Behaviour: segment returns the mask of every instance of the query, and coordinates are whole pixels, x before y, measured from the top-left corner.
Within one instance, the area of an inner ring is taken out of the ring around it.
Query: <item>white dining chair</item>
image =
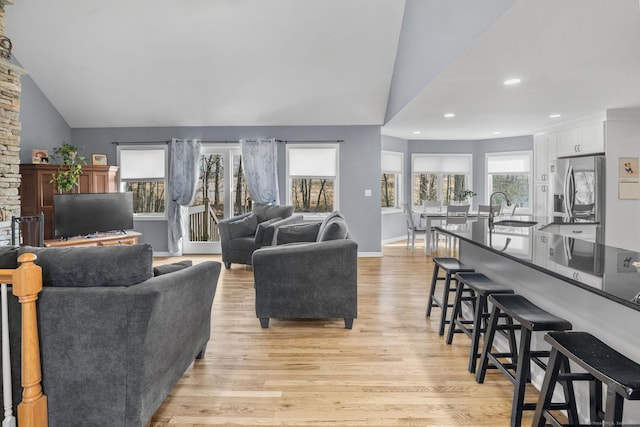
[[[409,249],[409,242],[411,242],[410,250],[413,252],[415,248],[415,241],[417,235],[424,235],[425,242],[426,244],[426,228],[420,225],[416,225],[413,216],[413,214],[407,203],[402,204],[403,208],[403,212],[405,219],[407,227],[407,249]]]
[[[488,217],[490,213],[491,207],[488,205],[479,204],[481,205],[478,205],[478,216],[481,217]],[[495,205],[494,204],[493,209],[495,215],[499,215],[500,214],[502,209],[502,205]]]

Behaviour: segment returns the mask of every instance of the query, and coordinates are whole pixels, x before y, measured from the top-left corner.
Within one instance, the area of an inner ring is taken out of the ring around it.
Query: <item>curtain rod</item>
[[[341,143],[345,141],[341,139],[331,140],[282,140],[276,139],[277,142],[290,143]]]
[[[341,143],[345,141],[343,139],[329,140],[286,140],[276,139],[275,142],[288,143]],[[118,145],[121,144],[141,144],[139,145],[148,144],[168,144],[172,141],[166,140],[161,141],[112,141],[112,144]],[[240,140],[202,140],[201,143],[238,143]]]
[[[162,140],[164,141],[112,141],[112,144],[118,145],[121,144],[141,144],[139,145],[148,144],[168,144],[172,141]]]

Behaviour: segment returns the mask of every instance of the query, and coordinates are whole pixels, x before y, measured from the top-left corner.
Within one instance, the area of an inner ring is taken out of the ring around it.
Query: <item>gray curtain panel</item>
[[[167,210],[168,214],[168,251],[172,254],[181,253],[180,241],[183,235],[181,220],[181,206],[187,206],[191,205],[195,197],[199,177],[200,165],[201,142],[197,140],[180,140],[174,138],[170,144],[169,184],[170,194]]]
[[[272,203],[279,204],[279,195],[277,171],[277,143],[274,138],[268,139],[246,140],[242,138],[240,141],[244,169],[248,190],[254,203],[270,204]]]

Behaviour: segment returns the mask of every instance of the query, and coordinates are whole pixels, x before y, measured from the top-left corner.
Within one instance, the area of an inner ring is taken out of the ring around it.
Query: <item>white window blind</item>
[[[402,173],[402,157],[403,157],[401,153],[387,152],[382,152],[381,157],[381,171],[384,173],[394,173],[398,174]]]
[[[121,149],[119,153],[120,178],[123,180],[148,179],[161,179],[165,177],[165,157],[166,149]]]
[[[444,155],[440,156],[428,155],[414,155],[413,160],[413,173],[426,173],[469,174],[472,172],[472,157],[469,155]]]
[[[337,150],[335,147],[318,148],[292,148],[288,149],[288,159],[289,175],[291,178],[302,177],[336,177],[336,172]]]
[[[527,154],[510,154],[508,155],[487,155],[487,173],[496,174],[523,173],[528,173],[530,170],[530,156]]]

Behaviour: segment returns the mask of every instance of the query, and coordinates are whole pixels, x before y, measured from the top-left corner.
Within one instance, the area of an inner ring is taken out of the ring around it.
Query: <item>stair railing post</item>
[[[44,427],[48,426],[47,405],[47,399],[42,390],[41,382],[42,376],[37,323],[36,302],[39,293],[42,289],[42,268],[34,263],[37,257],[33,254],[26,253],[19,256],[18,260],[21,264],[13,275],[13,292],[18,298],[22,306],[22,356],[21,367],[23,392],[22,401],[18,406],[18,424],[22,427]]]

